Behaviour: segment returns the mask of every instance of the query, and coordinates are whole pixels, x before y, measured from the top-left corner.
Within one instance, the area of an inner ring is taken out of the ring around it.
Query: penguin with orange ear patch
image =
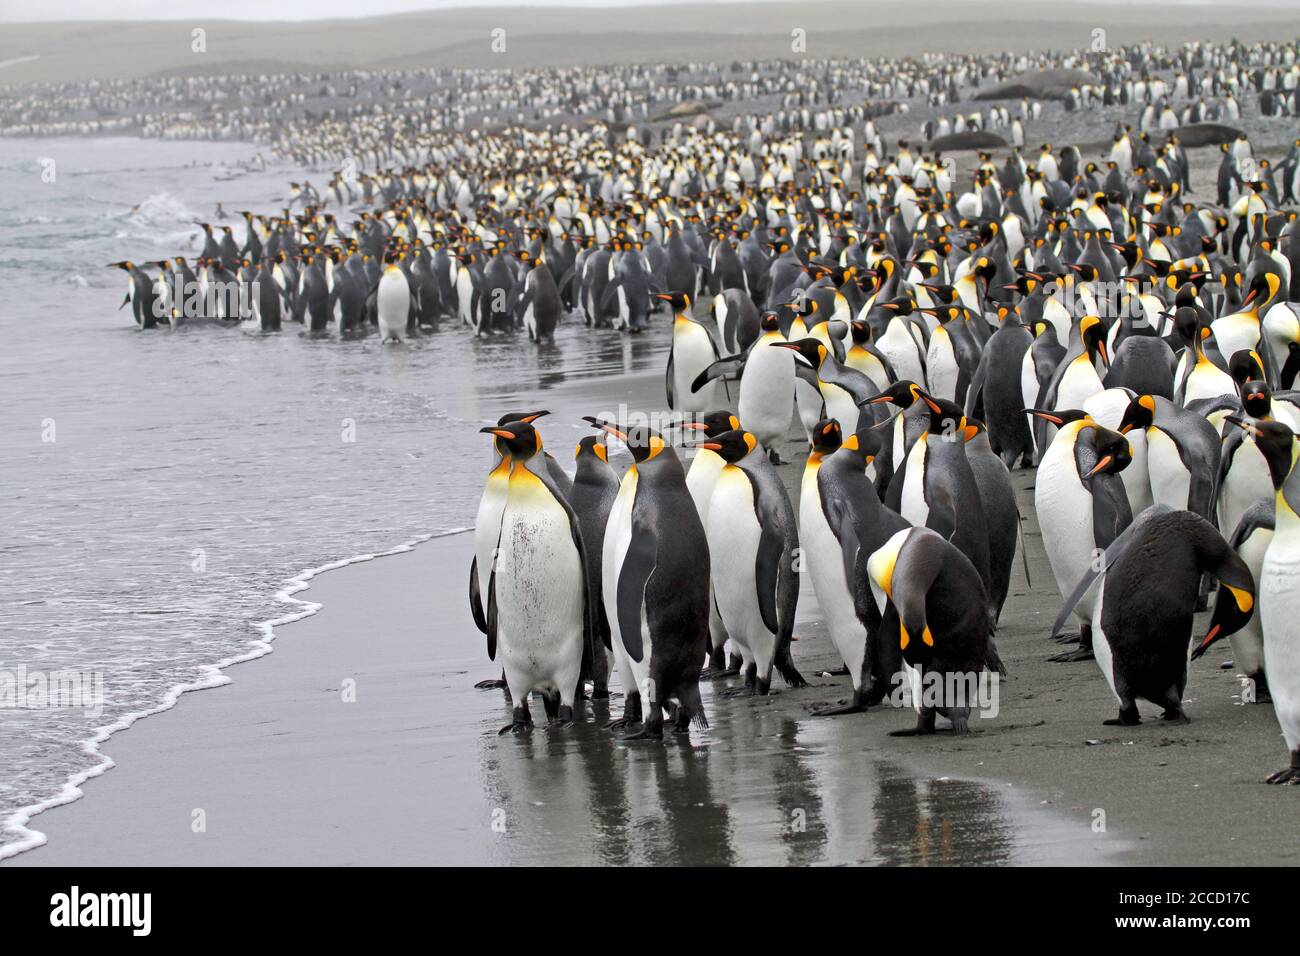
[[[1121,706],[1117,717],[1103,721],[1108,725],[1133,725],[1142,722],[1135,702],[1141,698],[1162,708],[1164,720],[1187,723],[1181,700],[1187,681],[1189,654],[1197,656],[1221,637],[1233,635],[1249,621],[1255,605],[1256,586],[1249,568],[1208,521],[1188,511],[1153,504],[1110,547],[1076,587],[1061,612],[1067,618],[1082,595],[1095,590],[1098,595],[1092,610],[1092,638],[1097,663]],[[1207,633],[1194,652],[1191,645],[1193,618],[1204,573],[1218,579],[1222,587]]]
[[[533,691],[542,694],[548,719],[559,726],[571,725],[585,643],[591,640],[591,622],[584,549],[579,520],[549,475],[541,455],[541,439],[533,425],[524,421],[481,429],[502,443],[508,455],[498,535],[485,598],[489,656],[500,655],[514,705],[512,720],[501,732],[528,732],[532,726],[528,697]]]
[[[918,716],[916,728],[891,732],[891,736],[933,735],[938,714],[950,718],[954,734],[967,734],[972,704],[970,689],[976,687],[982,671],[995,663],[988,657],[993,626],[988,596],[978,572],[967,556],[940,535],[926,527],[899,530],[867,559],[868,580],[884,613],[879,633],[880,640],[893,642],[900,649]]]

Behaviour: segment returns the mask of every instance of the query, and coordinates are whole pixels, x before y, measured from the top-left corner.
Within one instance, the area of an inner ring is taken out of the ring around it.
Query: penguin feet
[[[1189,717],[1180,708],[1175,710],[1171,708],[1166,710],[1162,714],[1162,720],[1184,724],[1188,724],[1191,722]]]
[[[573,706],[565,705],[561,704],[555,717],[549,721],[548,729],[565,729],[573,727],[575,723]]]
[[[1094,660],[1095,656],[1091,648],[1085,648],[1081,647],[1072,651],[1064,652],[1047,658],[1049,662],[1076,662]]]
[[[505,679],[487,679],[475,683],[474,687],[481,690],[502,689],[507,689],[507,685]]]
[[[935,712],[922,710],[918,714],[916,727],[901,730],[891,731],[888,736],[895,737],[929,736],[936,733],[935,724]]]
[[[595,686],[590,696],[591,701],[602,700],[608,700],[610,697],[610,693],[607,686]]]
[[[716,696],[727,699],[754,696],[757,691],[757,684],[746,682],[745,684],[719,692]]]
[[[850,672],[847,666],[842,666],[825,671],[825,673],[830,676],[850,676]]]
[[[1103,726],[1135,726],[1141,723],[1141,719],[1135,704],[1128,707],[1122,708],[1117,717],[1103,721]]]
[[[649,716],[644,722],[639,731],[624,736],[620,739],[624,742],[635,742],[645,740],[663,740],[663,722],[662,713],[657,703],[652,701],[649,706]]]
[[[971,732],[968,717],[964,716],[951,717],[952,733],[959,736],[969,735]]]
[[[508,733],[519,734],[531,733],[533,726],[530,714],[526,706],[514,707],[511,723],[500,730],[497,735],[502,736]]]
[[[1274,785],[1300,785],[1300,749],[1292,753],[1290,767],[1269,776],[1265,782]]]
[[[627,716],[610,721],[605,728],[611,732],[618,732],[636,724],[639,723],[639,719],[634,719]]]
[[[768,450],[768,457],[771,464],[776,465],[784,465],[788,463],[781,458],[775,447]]]

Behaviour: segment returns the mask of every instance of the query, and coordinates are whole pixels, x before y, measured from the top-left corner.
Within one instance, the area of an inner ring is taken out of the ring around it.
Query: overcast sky
[[[451,7],[518,6],[633,6],[680,1],[676,0],[485,0],[441,2],[437,0],[270,0],[229,0],[216,4],[208,0],[42,0],[38,3],[21,4],[16,0],[6,0],[0,7],[0,21],[156,19],[208,19],[293,20],[367,16]],[[1163,2],[1206,4],[1211,3],[1282,7],[1297,0],[1163,0]],[[991,0],[967,0],[973,4],[995,2]],[[1122,3],[1127,0],[1107,0]]]

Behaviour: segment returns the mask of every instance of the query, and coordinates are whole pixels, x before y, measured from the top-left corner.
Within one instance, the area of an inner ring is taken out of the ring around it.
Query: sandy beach
[[[886,733],[912,724],[913,712],[886,708],[839,718],[811,718],[811,708],[848,696],[848,678],[824,676],[837,663],[807,581],[801,594],[794,659],[812,685],[796,691],[777,685],[769,699],[719,698],[725,684],[705,688],[711,728],[661,744],[621,745],[602,728],[611,707],[590,704],[576,729],[497,737],[509,714],[500,693],[471,687],[494,671],[465,605],[463,581],[472,546],[468,534],[439,538],[402,553],[324,573],[297,597],[322,604],[320,614],[278,629],[271,656],[227,670],[232,686],[184,696],[172,712],[139,723],[104,746],[118,766],[85,786],[86,798],[37,816],[30,825],[48,835],[49,845],[18,856],[7,865],[491,864],[956,863],[1235,865],[1300,863],[1290,793],[1258,784],[1279,759],[1278,730],[1270,707],[1240,705],[1236,672],[1219,667],[1231,655],[1225,642],[1192,667],[1187,726],[1165,726],[1147,704],[1139,728],[1102,727],[1116,705],[1095,663],[1047,663],[1057,648],[1046,637],[1059,602],[1031,514],[1031,472],[1015,473],[1034,587],[1017,568],[997,641],[1008,669],[996,718],[976,721],[970,738],[890,739]],[[585,410],[623,400],[632,408],[658,408],[660,377],[645,372],[599,386],[579,382],[550,392],[549,446],[567,458],[568,427]],[[802,456],[781,471],[795,496]]]

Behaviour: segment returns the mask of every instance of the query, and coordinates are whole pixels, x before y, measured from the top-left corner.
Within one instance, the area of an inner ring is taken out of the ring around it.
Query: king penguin
[[[759,449],[758,439],[750,433],[734,429],[700,444],[716,453],[727,463],[718,475],[710,500],[706,527],[715,600],[730,639],[736,644],[745,663],[745,688],[751,693],[768,694],[773,665],[793,688],[807,685],[792,662],[790,650],[799,585],[796,563],[799,544],[794,512],[784,486],[773,467]]]
[[[1226,594],[1217,604],[1203,647],[1245,625],[1255,602],[1255,583],[1246,565],[1210,523],[1192,512],[1154,505],[1113,542],[1073,590],[1063,606],[1058,625],[1075,609],[1075,603],[1084,592],[1098,592],[1090,614],[1096,661],[1120,705],[1118,717],[1104,721],[1108,725],[1135,725],[1142,722],[1135,701],[1142,698],[1162,708],[1164,720],[1188,722],[1182,703],[1190,659],[1193,617],[1202,578],[1207,573],[1217,578]]]
[[[601,597],[601,566],[604,536],[608,518],[619,489],[619,477],[609,463],[607,449],[599,435],[584,436],[577,444],[575,451],[576,469],[568,499],[579,521],[585,550],[589,600],[593,608],[593,639],[585,649],[583,661],[583,677],[593,682],[592,699],[608,699],[608,680],[611,668],[607,649],[610,644],[609,627]]]
[[[1096,559],[1132,522],[1132,514],[1120,473],[1131,461],[1131,448],[1122,434],[1098,425],[1080,410],[1053,411],[1034,410],[1034,415],[1049,416],[1059,430],[1039,464],[1035,486],[1035,506],[1044,545],[1061,596],[1068,596]],[[1056,660],[1084,660],[1092,657],[1093,594],[1081,598],[1075,613],[1080,625],[1080,649],[1075,652],[1059,655]],[[1052,636],[1061,637],[1058,629]]]
[[[669,408],[677,411],[702,412],[716,408],[720,403],[717,381],[704,382],[699,390],[693,390],[692,385],[703,372],[719,359],[717,347],[708,330],[691,316],[691,297],[683,292],[656,293],[657,297],[669,303],[674,311],[674,322],[665,380]]]
[[[685,471],[676,453],[655,430],[638,424],[625,430],[589,417],[588,422],[626,443],[635,461],[624,475],[606,527],[602,558],[602,596],[620,671],[625,677],[625,718],[610,725],[618,729],[643,714],[641,730],[624,739],[662,738],[664,708],[676,700],[675,730],[684,732],[693,720],[697,726],[708,726],[698,684],[709,640],[709,551],[703,528],[687,487]]]
[[[970,688],[991,662],[988,656],[993,625],[989,612],[989,600],[980,576],[968,557],[939,534],[927,528],[913,527],[896,532],[868,558],[867,569],[871,585],[884,612],[879,639],[896,642],[901,651],[918,719],[914,729],[891,732],[891,737],[934,734],[937,714],[949,717],[955,734],[968,734],[972,700],[968,694],[958,694],[959,689]]]
[[[552,479],[540,456],[542,440],[531,423],[513,422],[503,427],[489,426],[481,430],[504,443],[509,461],[495,562],[489,577],[486,602],[487,639],[490,658],[501,652],[506,681],[514,703],[512,721],[501,733],[528,731],[532,725],[527,695],[534,690],[542,694],[548,719],[560,725],[571,724],[585,643],[593,639],[584,552],[579,520]]]

